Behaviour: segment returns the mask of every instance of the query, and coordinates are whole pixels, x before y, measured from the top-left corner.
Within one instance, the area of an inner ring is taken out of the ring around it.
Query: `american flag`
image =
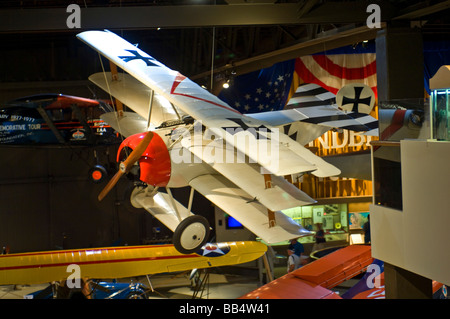
[[[280,110],[284,108],[288,98],[290,89],[295,65],[295,59],[275,64],[271,67],[235,77],[228,89],[223,89],[218,97],[240,112],[243,113],[254,113],[268,111]]]
[[[366,52],[357,51],[354,53],[350,50],[344,48],[341,50],[336,50],[324,53],[300,57],[296,61],[295,71],[304,83],[314,83],[336,95],[338,91],[347,84],[352,83],[362,83],[371,87],[376,97],[377,95],[376,53],[369,50]]]

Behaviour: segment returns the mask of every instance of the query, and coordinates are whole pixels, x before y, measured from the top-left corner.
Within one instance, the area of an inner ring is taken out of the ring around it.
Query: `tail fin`
[[[286,105],[286,109],[294,109],[307,117],[300,122],[314,124],[327,127],[328,129],[337,128],[351,130],[361,132],[367,132],[366,135],[378,135],[378,120],[367,114],[367,112],[361,113],[357,111],[340,110],[337,103],[337,96],[316,84],[307,83],[299,86],[295,93]],[[338,97],[342,102],[342,96],[338,91]]]

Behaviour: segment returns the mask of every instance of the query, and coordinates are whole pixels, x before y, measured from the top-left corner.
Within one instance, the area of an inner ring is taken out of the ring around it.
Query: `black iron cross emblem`
[[[140,60],[144,61],[147,65],[148,66],[157,66],[156,61],[154,58],[150,57],[145,57],[135,50],[125,50],[129,52],[134,55],[132,56],[119,56],[119,58],[120,58],[126,62],[128,62],[134,60]]]
[[[245,131],[249,130],[250,133],[254,129],[256,134],[256,139],[270,139],[265,136],[259,133],[261,132],[266,133],[271,132],[271,130],[265,126],[261,125],[257,127],[252,127],[247,125],[242,119],[238,118],[227,118],[227,119],[232,121],[239,125],[239,128],[235,127],[223,127],[223,129],[228,131],[229,132],[234,135],[235,134],[239,131],[238,129],[240,128]]]
[[[370,106],[371,101],[371,97],[364,98],[360,99],[363,88],[365,87],[356,87],[355,85],[354,89],[355,93],[355,97],[353,99],[348,97],[344,96],[342,100],[342,105],[348,104],[352,104],[353,102],[352,112],[359,113],[358,110],[358,105],[361,104],[365,104],[369,106]]]

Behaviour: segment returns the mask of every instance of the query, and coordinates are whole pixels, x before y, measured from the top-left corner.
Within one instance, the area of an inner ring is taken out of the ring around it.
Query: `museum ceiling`
[[[450,1],[396,0],[374,1],[276,0],[177,0],[149,1],[113,0],[51,1],[24,0],[24,1],[0,1],[0,35],[11,52],[27,51],[31,48],[54,54],[60,46],[74,47],[73,41],[75,34],[86,29],[107,28],[137,43],[156,58],[196,80],[209,77],[214,69],[215,74],[230,72],[241,74],[267,67],[276,62],[341,46],[355,44],[375,38],[377,30],[367,28],[366,23],[368,17],[367,6],[374,3],[380,5],[382,24],[419,27],[427,38],[440,40],[449,38],[450,26],[448,19]],[[78,4],[81,9],[81,29],[68,29],[65,23],[69,14],[66,10],[68,3]],[[3,77],[0,81],[9,81]]]

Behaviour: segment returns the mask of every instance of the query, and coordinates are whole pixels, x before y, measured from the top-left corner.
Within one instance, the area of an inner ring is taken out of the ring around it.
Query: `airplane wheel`
[[[198,215],[194,215],[186,218],[179,224],[175,230],[173,237],[173,242],[176,249],[180,252],[184,254],[188,254],[192,253],[196,251],[204,245],[207,241],[209,237],[210,229],[208,221],[203,217]]]
[[[108,174],[106,170],[103,166],[99,165],[95,165],[94,167],[89,170],[89,177],[91,181],[95,183],[99,183],[103,182],[106,178]]]

